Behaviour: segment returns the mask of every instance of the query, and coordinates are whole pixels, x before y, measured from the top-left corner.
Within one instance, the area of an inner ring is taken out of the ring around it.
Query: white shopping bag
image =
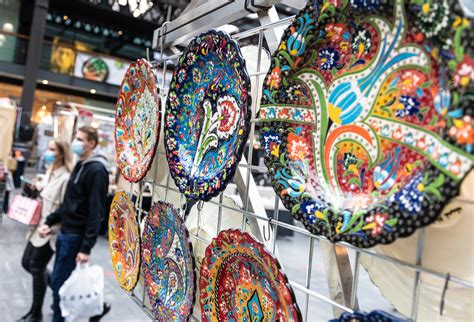
[[[101,314],[103,310],[104,294],[104,273],[103,268],[97,265],[90,266],[87,264],[78,264],[68,279],[59,290],[60,305],[62,316],[68,321],[73,321],[80,318],[87,318]]]

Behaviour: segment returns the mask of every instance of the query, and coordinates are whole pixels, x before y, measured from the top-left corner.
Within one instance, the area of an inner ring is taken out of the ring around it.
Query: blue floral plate
[[[179,321],[187,321],[191,315],[195,298],[196,280],[194,259],[188,231],[177,209],[168,203],[159,201],[152,206],[146,218],[142,238],[142,259],[141,266],[146,290],[150,300],[151,308],[156,320],[160,322]]]
[[[232,179],[242,155],[243,149],[248,137],[251,112],[250,80],[237,43],[223,32],[212,30],[193,39],[180,58],[172,79],[166,105],[165,124],[165,145],[170,172],[178,188],[188,198],[207,201],[224,189]]]
[[[266,164],[273,179],[273,186],[287,208],[313,233],[326,236],[332,241],[345,241],[361,247],[370,247],[378,243],[387,244],[399,237],[407,236],[436,219],[444,205],[457,193],[461,182],[473,166],[474,124],[473,118],[474,64],[472,44],[474,23],[465,17],[457,1],[393,0],[386,1],[372,0],[318,0],[309,2],[286,31],[278,50],[273,54],[271,70],[267,74],[259,117],[263,123],[262,136]]]

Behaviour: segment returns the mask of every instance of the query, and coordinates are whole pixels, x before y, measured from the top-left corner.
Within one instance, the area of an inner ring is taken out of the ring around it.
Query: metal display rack
[[[273,219],[268,217],[251,172],[268,173],[266,167],[249,164],[244,160],[252,160],[253,149],[249,148],[248,152],[242,159],[233,181],[240,197],[242,207],[230,206],[222,201],[229,187],[216,198],[207,203],[216,206],[218,219],[216,235],[221,230],[224,210],[230,210],[242,215],[242,225],[233,227],[251,231],[278,259],[278,252],[276,240],[278,229],[287,229],[307,237],[309,241],[308,251],[299,255],[307,257],[307,267],[303,284],[290,279],[289,281],[294,290],[304,293],[304,303],[298,302],[304,321],[315,321],[314,317],[309,316],[308,311],[310,298],[318,300],[321,305],[326,305],[331,307],[336,318],[342,312],[353,312],[359,309],[357,295],[360,272],[360,255],[365,254],[410,270],[414,272],[414,280],[411,301],[411,314],[408,318],[416,322],[420,295],[421,274],[426,274],[444,281],[444,286],[442,302],[449,282],[472,290],[474,283],[445,272],[439,272],[422,266],[425,235],[424,229],[420,230],[415,264],[400,260],[370,249],[360,249],[350,244],[341,242],[334,244],[328,241],[325,237],[312,234],[297,224],[289,224],[279,220],[280,199],[275,194]],[[266,1],[265,5],[257,4],[262,1],[237,0],[233,1],[219,0],[212,0],[184,12],[182,16],[173,22],[167,22],[154,32],[154,49],[163,53],[165,47],[185,45],[195,36],[201,32],[240,18],[252,12],[257,12],[262,26],[236,34],[232,38],[238,42],[244,39],[252,37],[256,38],[259,51],[257,66],[258,72],[249,74],[259,82],[265,76],[268,70],[261,70],[261,58],[264,39],[271,52],[276,49],[282,32],[291,22],[293,17],[281,20],[275,15],[276,11],[272,5],[279,1]],[[163,142],[163,131],[161,131],[159,147],[155,162],[145,180],[137,184],[130,184],[129,192],[138,196],[135,205],[139,216],[146,215],[146,211],[141,206],[141,195],[144,185],[152,186],[153,202],[160,198],[168,202],[172,193],[175,197],[174,204],[178,199],[181,206],[186,202],[175,186],[167,168]],[[316,243],[319,243],[323,254],[322,258],[325,263],[330,296],[326,296],[311,288],[312,266]],[[141,307],[148,316],[153,319],[143,285],[143,280],[141,276],[138,285],[129,295],[134,302]],[[252,110],[251,127],[248,144],[252,148],[255,138],[256,124],[260,122],[256,113],[259,109],[258,91],[252,99]],[[191,239],[207,246],[208,240],[199,235],[200,216],[209,215],[206,211],[202,211],[204,204],[200,201],[196,207],[198,211],[197,233],[190,233]],[[163,123],[166,97],[168,90],[163,79],[160,89],[162,101],[162,123]],[[157,64],[170,60],[175,62],[181,54],[174,48],[175,54],[152,63]],[[200,321],[200,313],[195,311],[191,320]],[[303,7],[306,1],[294,1],[295,6]],[[354,253],[352,264],[349,258],[349,251]],[[166,62],[162,71],[166,74]],[[195,303],[199,303],[198,294]],[[197,268],[196,275],[200,276]]]

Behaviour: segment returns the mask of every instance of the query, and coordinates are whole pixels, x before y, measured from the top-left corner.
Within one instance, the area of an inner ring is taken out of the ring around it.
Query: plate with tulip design
[[[188,231],[177,209],[168,203],[159,201],[152,206],[146,218],[142,239],[142,269],[146,291],[150,300],[151,308],[156,320],[161,322],[178,321],[187,321],[191,315],[194,302],[195,280],[194,262],[191,243],[189,239]]]
[[[152,66],[149,62],[143,59],[139,59],[131,64],[125,75],[121,85],[116,106],[115,135],[115,139],[117,158],[117,164],[120,169],[123,176],[130,182],[138,182],[145,176],[153,160],[156,150],[160,128],[160,112],[161,102],[158,93],[158,88]]]
[[[170,172],[177,186],[186,197],[197,200],[208,200],[222,191],[233,177],[248,137],[251,112],[250,80],[238,44],[223,32],[212,30],[193,39],[180,57],[171,82],[167,101],[165,117],[165,145]]]
[[[127,291],[132,291],[138,280],[140,265],[140,236],[139,227],[133,203],[125,192],[116,193],[112,202],[109,218],[109,240],[110,252],[115,275],[122,288]]]
[[[272,57],[272,65],[266,77],[259,118],[263,124],[261,138],[265,153],[265,162],[270,172],[274,188],[286,207],[313,233],[326,236],[332,241],[345,241],[360,247],[370,247],[378,243],[387,244],[398,238],[410,235],[418,228],[429,224],[435,220],[446,203],[457,194],[460,183],[473,166],[474,125],[473,120],[474,67],[473,50],[469,42],[473,37],[473,21],[465,17],[457,1],[446,0],[436,1],[415,0],[365,1],[360,0],[342,1],[318,0],[309,2],[286,31],[278,49]]]
[[[202,263],[200,275],[200,292],[201,314],[202,321],[301,321],[301,315],[291,287],[278,262],[265,248],[262,244],[257,241],[248,233],[233,229],[221,231],[206,249],[206,254]]]

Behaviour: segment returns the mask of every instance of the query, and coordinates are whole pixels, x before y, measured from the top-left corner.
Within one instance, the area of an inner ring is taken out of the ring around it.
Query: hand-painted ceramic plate
[[[224,230],[213,240],[206,250],[206,255],[202,262],[199,285],[200,289],[201,316],[203,321],[301,321],[301,316],[293,292],[277,260],[267,252],[263,245],[255,240],[250,234],[237,230]]]
[[[212,30],[193,39],[180,58],[173,76],[167,101],[165,121],[165,144],[170,172],[177,186],[188,198],[208,200],[223,190],[232,179],[242,155],[243,148],[247,140],[251,113],[250,80],[245,68],[245,64],[237,44],[226,33]]]
[[[273,179],[273,186],[287,208],[313,233],[327,236],[331,241],[345,241],[360,247],[369,247],[379,243],[390,243],[398,237],[407,236],[436,219],[445,203],[457,193],[459,184],[473,166],[474,123],[473,118],[474,62],[469,41],[474,35],[460,8],[447,1],[349,1],[319,0],[310,2],[299,14],[285,33],[279,48],[273,56],[271,69],[267,75],[259,118],[263,121],[262,140],[267,166]]]
[[[146,290],[149,297],[153,312],[157,321],[186,321],[192,312],[195,288],[195,276],[193,254],[188,232],[176,208],[169,204],[161,201],[152,206],[146,218],[142,239],[142,269]]]
[[[369,313],[358,311],[353,313],[345,312],[338,318],[336,319],[332,319],[328,322],[409,322],[409,319],[402,318],[383,311],[376,310]]]
[[[125,192],[119,192],[115,194],[111,207],[109,218],[109,241],[111,257],[115,275],[122,288],[127,291],[132,291],[136,284],[138,279],[140,266],[140,236],[139,227],[135,212],[133,203]]]
[[[158,95],[158,90],[154,74],[150,63],[143,59],[140,59],[131,64],[124,77],[120,90],[116,107],[115,136],[117,159],[117,163],[124,177],[131,182],[138,182],[143,178],[151,165],[156,149],[160,128],[160,99]]]

